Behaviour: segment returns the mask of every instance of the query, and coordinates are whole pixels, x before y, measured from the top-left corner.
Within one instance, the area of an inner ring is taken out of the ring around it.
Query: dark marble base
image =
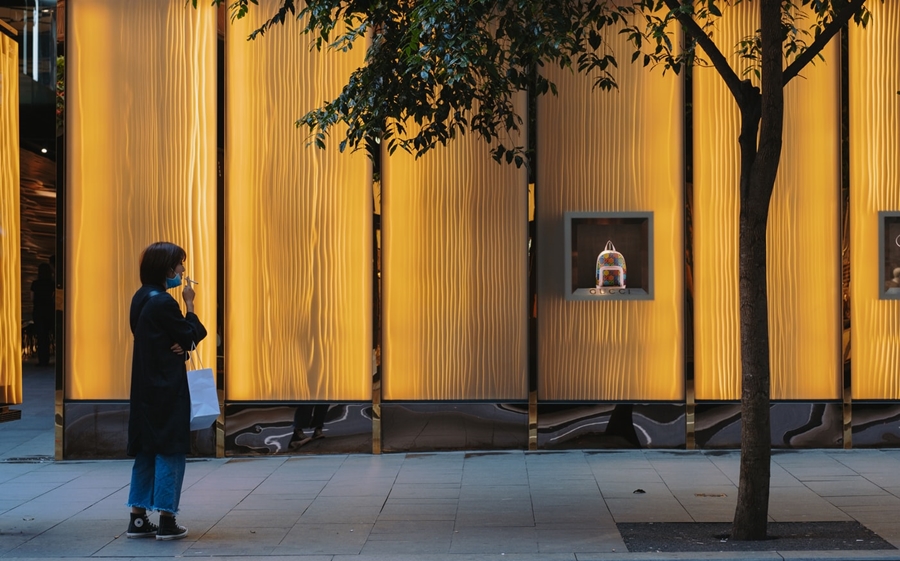
[[[526,405],[510,405],[487,403],[388,403],[381,406],[382,432],[382,447],[384,452],[527,449],[528,440],[528,417]]]
[[[330,404],[324,420],[323,438],[311,440],[299,446],[291,446],[290,442],[293,431],[293,422],[297,404],[230,404],[225,407],[226,418],[225,427],[225,456],[243,455],[304,454],[353,453],[372,453],[371,404]],[[306,434],[311,436],[313,432],[311,428],[303,427]]]
[[[129,403],[105,402],[101,403],[83,402],[65,403],[64,410],[65,425],[64,434],[64,450],[63,455],[65,459],[104,459],[127,458],[126,452],[129,410]],[[215,457],[215,432],[213,427],[200,431],[191,432],[192,448],[192,457]]]
[[[842,403],[819,403],[787,402],[771,404],[771,428],[773,448],[841,448],[843,444],[843,432]],[[740,404],[735,403],[727,404],[697,404],[695,411],[695,438],[697,448],[709,449],[740,448]]]
[[[470,403],[382,403],[382,451],[391,452],[528,449],[528,417],[526,404]],[[538,405],[538,449],[685,448],[685,404],[611,404],[567,403]],[[225,456],[288,454],[372,453],[373,441],[372,407],[369,403],[330,404],[325,418],[324,437],[291,447],[292,423],[297,404],[269,403],[265,404],[230,404],[225,407]],[[65,404],[64,459],[125,458],[129,405],[124,402],[75,402]],[[843,447],[842,403],[783,402],[771,404],[772,448],[839,448]],[[900,447],[900,403],[857,403],[853,405],[852,431],[854,448]],[[698,449],[736,449],[740,447],[740,405],[736,403],[706,403],[695,406],[695,442]],[[215,457],[215,429],[192,432],[193,457]]]
[[[685,448],[685,406],[680,404],[567,404],[538,405],[538,449],[595,449],[618,448]]]
[[[853,405],[852,434],[852,447],[857,448],[881,448],[900,447],[900,403],[857,403]]]

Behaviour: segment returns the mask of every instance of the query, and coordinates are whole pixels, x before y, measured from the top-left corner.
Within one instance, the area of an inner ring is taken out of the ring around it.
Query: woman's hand
[[[192,286],[194,284],[189,276],[186,276],[187,283],[186,281],[183,291],[183,299],[185,303],[186,307],[186,311],[192,313],[194,312],[194,304],[195,292]]]
[[[173,353],[178,354],[184,354],[184,351],[177,342],[170,347]]]
[[[186,281],[183,291],[183,299],[186,303],[194,300],[195,296],[195,292],[192,285],[194,284],[189,276],[185,276],[187,283]]]

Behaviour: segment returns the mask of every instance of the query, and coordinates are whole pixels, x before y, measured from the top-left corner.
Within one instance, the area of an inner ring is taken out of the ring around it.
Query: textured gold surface
[[[683,131],[681,82],[679,77],[624,63],[615,71],[621,89],[609,93],[591,89],[592,79],[547,67],[546,73],[559,87],[559,95],[539,99],[537,120],[538,148],[536,191],[537,222],[538,390],[539,400],[683,400],[683,184],[681,154]],[[563,213],[568,211],[653,212],[654,299],[646,301],[565,301],[564,291]],[[629,52],[619,37],[610,37],[619,53]]]
[[[808,68],[785,88],[785,125],[781,164],[770,209],[767,244],[768,256],[769,317],[772,399],[840,399],[842,382],[841,337],[840,256],[840,62],[839,40],[836,36],[823,51],[824,61]]]
[[[139,259],[141,251],[152,242],[166,239],[187,250],[186,273],[199,281],[195,310],[211,334],[199,347],[204,365],[215,365],[216,315],[216,182],[215,170],[216,58],[215,9],[203,2],[195,9],[181,0],[72,0],[68,2],[66,165],[66,398],[71,399],[128,399],[133,338],[129,326],[130,299],[139,285]],[[180,289],[169,292],[180,299]]]
[[[471,133],[416,160],[400,150],[384,159],[382,213],[383,259],[383,400],[490,399],[527,399],[527,311],[526,307],[527,179],[524,169],[492,161],[487,144]]]
[[[22,283],[20,273],[20,200],[19,107],[18,43],[5,33],[0,33],[0,404],[18,404],[22,402]]]
[[[826,61],[809,67],[785,89],[785,122],[781,164],[770,208],[767,241],[767,275],[772,399],[836,399],[840,397],[840,248],[839,231],[840,171],[839,54],[835,38],[823,52]],[[717,73],[711,68],[697,69],[694,85],[694,214],[695,387],[697,400],[740,400],[740,364],[738,274],[738,250],[739,116],[737,107]],[[716,29],[717,42],[736,68],[744,68],[728,48],[756,28],[756,5],[742,5],[728,9],[739,12],[736,18],[729,12]]]
[[[861,30],[851,25],[849,51],[850,117],[851,253],[851,299],[853,400],[868,399],[900,399],[900,300],[879,300],[878,254],[878,211],[900,211],[900,97],[897,93],[900,88],[900,2],[875,2],[867,5],[872,13],[872,20],[867,29]]]
[[[251,10],[247,17],[226,24],[226,189],[225,338],[226,396],[228,400],[369,400],[372,389],[372,195],[369,163],[363,152],[339,154],[340,131],[331,138],[325,151],[308,146],[307,130],[294,128],[295,120],[320,103],[337,95],[352,70],[362,64],[362,45],[348,53],[319,52],[310,48],[310,36],[301,35],[299,23],[293,20],[272,29],[263,39],[247,42],[246,37],[278,4],[270,0]]]

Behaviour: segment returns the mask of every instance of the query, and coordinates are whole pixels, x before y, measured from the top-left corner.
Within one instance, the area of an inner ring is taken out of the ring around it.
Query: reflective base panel
[[[64,458],[68,460],[75,459],[104,459],[127,458],[126,452],[129,410],[129,404],[125,402],[76,402],[64,404],[65,431],[64,444]],[[215,457],[215,432],[212,427],[208,429],[191,433],[192,449],[192,456],[207,457]]]
[[[681,404],[621,404],[547,404],[538,406],[538,445],[539,449],[685,448],[685,406]]]
[[[527,404],[470,403],[391,403],[382,405],[383,452],[528,449]],[[674,403],[630,404],[563,403],[538,405],[538,450],[638,448],[681,449],[685,447],[685,405]],[[294,417],[298,407],[312,408],[314,404],[256,403],[225,406],[225,456],[372,453],[372,412],[370,403],[328,404],[323,423],[322,437],[291,443]],[[125,459],[129,407],[127,402],[70,402],[64,404],[64,459]],[[841,403],[780,402],[771,404],[772,448],[842,448],[843,442]],[[853,448],[900,447],[900,404],[894,402],[853,404]],[[736,403],[698,404],[695,411],[696,445],[697,449],[738,449],[740,445],[740,405]],[[215,432],[212,428],[192,433],[192,456],[215,457]],[[304,425],[305,435],[312,438],[314,430]]]
[[[389,403],[381,406],[383,452],[390,452],[460,450],[482,450],[527,449],[528,425],[527,404],[468,403]]]
[[[309,403],[287,404],[228,404],[225,408],[225,456],[250,455],[353,453],[372,453],[372,436],[371,403],[341,404],[327,404],[321,438],[312,438],[314,431],[305,421],[302,429],[309,439],[291,442],[295,415],[299,407],[309,411],[315,406]]]
[[[853,403],[853,412],[852,440],[854,448],[864,448],[875,447],[879,448],[900,447],[900,403]]]
[[[772,448],[839,448],[843,446],[842,403],[827,403],[789,402],[787,403],[772,403],[771,409]],[[695,414],[696,444],[698,448],[740,448],[740,403],[729,403],[727,404],[697,404]]]

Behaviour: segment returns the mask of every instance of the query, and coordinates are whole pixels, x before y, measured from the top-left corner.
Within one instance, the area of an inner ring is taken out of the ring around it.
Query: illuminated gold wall
[[[770,209],[767,242],[767,273],[772,399],[834,399],[840,396],[840,238],[840,142],[839,55],[836,38],[822,53],[826,60],[808,68],[785,89],[785,124],[781,164]],[[697,69],[694,82],[694,186],[693,207],[695,339],[695,388],[697,400],[740,400],[740,367],[738,257],[739,112],[720,77],[712,68]],[[744,68],[728,47],[757,29],[756,3],[728,9],[739,14],[726,13],[716,28],[717,42],[739,73]]]
[[[525,399],[527,395],[527,177],[524,169],[492,161],[486,143],[470,134],[417,159],[399,150],[383,160],[383,272],[383,399],[388,400],[476,400]]]
[[[22,326],[20,260],[20,224],[19,191],[20,187],[19,130],[19,90],[18,43],[0,30],[0,403],[17,404],[22,402],[22,345],[21,332]]]
[[[620,89],[609,93],[592,89],[593,78],[546,67],[547,77],[558,84],[559,96],[544,96],[538,101],[537,194],[538,397],[542,400],[683,400],[683,261],[682,92],[680,79],[623,62],[616,71]],[[654,299],[639,301],[565,301],[563,214],[568,211],[603,212],[653,212]],[[619,53],[630,52],[618,36],[613,43]]]
[[[199,280],[195,310],[211,334],[200,346],[204,365],[215,365],[216,295],[216,177],[215,172],[216,94],[216,46],[215,9],[202,2],[196,10],[182,0],[68,0],[67,5],[66,240],[65,370],[67,399],[128,399],[133,339],[128,319],[131,297],[139,287],[139,255],[153,241],[168,240],[187,250],[186,273]],[[180,298],[180,290],[169,292]]]
[[[368,400],[371,396],[373,366],[372,319],[372,193],[369,163],[363,152],[340,154],[336,148],[340,133],[336,133],[324,151],[309,146],[306,129],[294,128],[295,120],[325,100],[336,96],[352,70],[361,65],[364,48],[356,48],[346,54],[322,53],[310,49],[310,37],[302,35],[296,20],[272,29],[263,39],[247,42],[246,38],[278,4],[270,0],[251,10],[248,17],[227,24],[226,45],[226,232],[225,335],[226,393],[228,400]]]
[[[900,87],[900,6],[897,2],[867,2],[873,18],[865,31],[851,26],[849,50],[850,83],[851,259],[852,392],[854,399],[900,399],[900,300],[879,300],[878,255],[878,211],[900,211],[900,97],[897,93]]]

